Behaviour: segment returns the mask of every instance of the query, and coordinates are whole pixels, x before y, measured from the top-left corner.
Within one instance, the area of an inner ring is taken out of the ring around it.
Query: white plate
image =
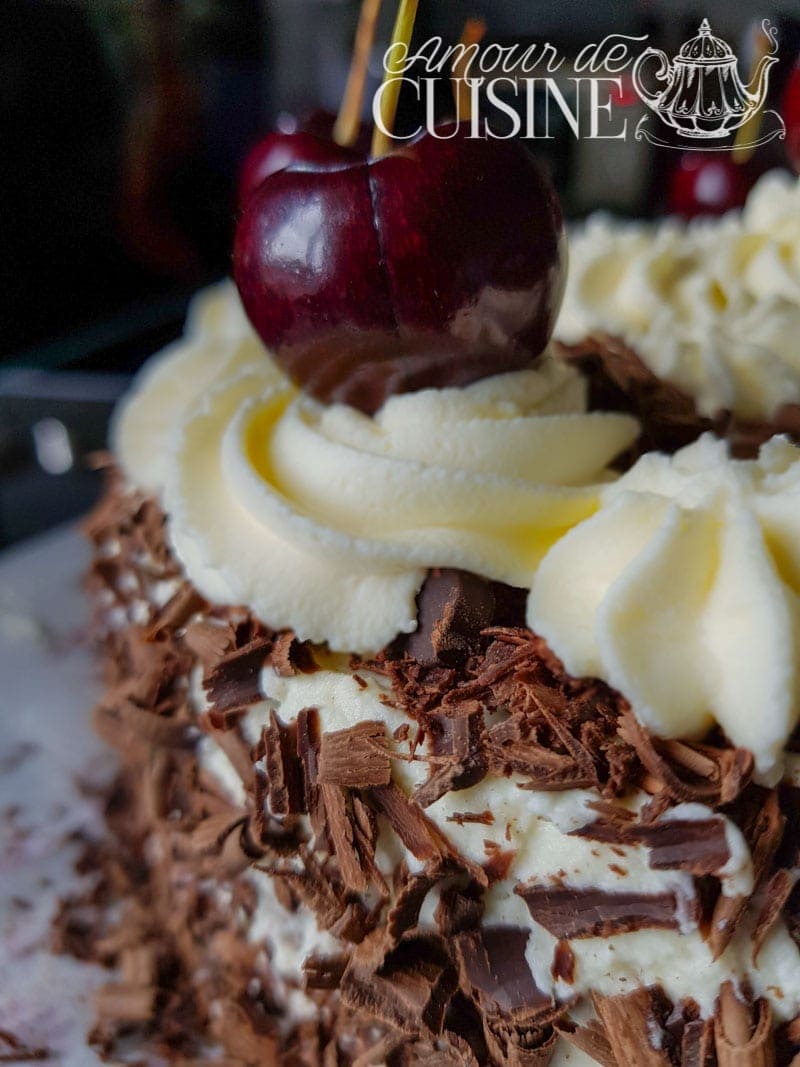
[[[50,925],[60,897],[81,887],[73,867],[79,848],[67,840],[78,829],[98,834],[102,828],[98,806],[79,787],[80,781],[99,787],[113,770],[113,757],[92,734],[88,716],[99,689],[96,666],[86,641],[87,606],[80,581],[90,553],[77,530],[64,527],[0,555],[0,1028],[9,1030],[33,1047],[47,1046],[54,1053],[50,1062],[69,1067],[89,1067],[101,1061],[86,1047],[85,1036],[92,1019],[92,990],[109,975],[101,970],[49,952]]]

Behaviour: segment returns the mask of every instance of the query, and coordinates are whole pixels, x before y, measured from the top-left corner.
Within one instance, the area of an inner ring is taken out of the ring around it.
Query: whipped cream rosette
[[[569,532],[550,552],[538,570],[527,612],[531,626],[545,637],[572,674],[602,677],[627,696],[640,720],[658,736],[699,738],[717,722],[732,742],[753,752],[759,774],[771,781],[780,776],[784,746],[797,721],[800,623],[800,450],[782,437],[763,445],[757,461],[731,461],[725,443],[708,435],[672,456],[648,454],[617,482],[605,489],[599,513]]]
[[[115,421],[115,451],[134,484],[158,492],[171,520],[171,537],[189,576],[201,593],[223,603],[246,603],[264,619],[339,650],[374,651],[416,626],[415,598],[428,567],[456,567],[527,589],[542,554],[570,527],[593,512],[608,464],[634,441],[639,427],[629,416],[585,411],[585,385],[574,372],[552,360],[533,370],[495,376],[461,389],[426,390],[391,398],[373,419],[343,405],[326,407],[298,393],[248,334],[221,337],[211,330],[167,351],[144,374]]]
[[[625,340],[658,376],[675,384],[695,399],[700,414],[711,416],[724,409],[748,419],[769,419],[781,405],[800,401],[800,361],[796,341],[800,325],[800,181],[778,171],[763,177],[752,192],[744,210],[714,221],[698,220],[686,225],[672,219],[653,224],[619,222],[604,216],[593,217],[570,237],[570,273],[555,336],[570,344],[600,330]]]

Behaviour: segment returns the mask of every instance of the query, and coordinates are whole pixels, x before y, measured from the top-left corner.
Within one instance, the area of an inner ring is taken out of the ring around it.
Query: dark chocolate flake
[[[388,751],[385,725],[377,721],[364,721],[351,728],[322,734],[318,770],[320,783],[334,784],[344,788],[363,788],[388,785],[391,779],[391,763]]]
[[[679,929],[676,897],[670,893],[648,894],[629,891],[609,892],[594,888],[576,889],[560,886],[528,885],[516,885],[515,892],[524,899],[534,920],[556,938],[569,940],[596,937],[608,937],[645,928]]]
[[[461,977],[462,986],[478,1003],[485,1013],[491,1016],[512,1017],[516,1023],[531,1022],[552,1013],[553,1000],[537,986],[525,956],[530,932],[520,927],[495,925],[465,932],[456,936],[454,941]]]

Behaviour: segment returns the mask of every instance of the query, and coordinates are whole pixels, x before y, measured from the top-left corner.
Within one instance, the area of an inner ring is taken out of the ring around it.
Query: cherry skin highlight
[[[521,142],[469,139],[467,127],[450,125],[376,160],[289,167],[263,181],[245,207],[236,235],[233,274],[254,327],[286,371],[306,391],[324,402],[343,401],[372,414],[389,395],[423,388],[465,384],[490,375],[529,366],[548,344],[563,294],[565,259],[562,213],[553,189]]]

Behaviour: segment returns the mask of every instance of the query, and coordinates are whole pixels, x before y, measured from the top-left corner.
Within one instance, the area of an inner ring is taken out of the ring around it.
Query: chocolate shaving
[[[482,780],[487,772],[487,762],[483,746],[483,712],[478,702],[469,702],[459,715],[434,715],[426,719],[427,730],[432,739],[433,754],[438,757],[446,757],[444,763],[436,764],[429,778],[414,790],[414,799],[422,807],[428,807],[449,791],[469,788]]]
[[[436,568],[430,571],[417,597],[418,629],[398,642],[398,651],[403,651],[423,666],[434,666],[442,663],[450,665],[462,663],[468,654],[475,649],[481,630],[493,623],[496,605],[492,582],[467,572],[447,568],[441,569]]]
[[[777,869],[765,887],[763,904],[757,916],[753,932],[753,945],[752,954],[753,964],[757,963],[758,957],[766,939],[778,920],[791,894],[795,884],[795,880],[792,874],[784,869]]]
[[[569,940],[593,937],[607,937],[648,928],[679,929],[676,897],[671,893],[649,894],[630,891],[610,892],[592,888],[586,889],[518,884],[514,891],[524,899],[534,920],[556,938]]]
[[[435,914],[435,920],[441,934],[448,939],[459,933],[476,928],[481,922],[484,911],[484,901],[483,886],[473,882],[464,887],[449,885],[441,889],[439,902]]]
[[[793,403],[781,405],[769,420],[746,420],[724,409],[711,418],[699,415],[694,399],[675,385],[657,376],[622,339],[597,332],[573,346],[557,342],[553,346],[558,356],[577,368],[589,380],[591,410],[620,411],[634,414],[642,425],[642,434],[634,449],[625,458],[625,465],[630,465],[636,457],[646,451],[674,452],[695,440],[704,432],[711,432],[730,441],[731,454],[736,458],[755,458],[761,445],[776,433],[783,433],[800,442],[800,405]]]
[[[569,1043],[588,1055],[603,1067],[619,1067],[603,1026],[599,1021],[593,1019],[583,1026],[577,1026],[566,1019],[558,1023],[557,1028],[559,1035]]]
[[[326,815],[329,834],[345,886],[350,892],[363,893],[367,891],[369,883],[365,873],[362,868],[361,859],[354,838],[354,832],[346,795],[342,789],[337,786],[322,782],[319,788]]]
[[[422,936],[408,939],[388,951],[383,931],[375,931],[354,950],[342,979],[340,994],[343,1002],[355,1011],[377,1018],[405,1034],[414,1035],[427,1031],[435,1034],[441,1031],[447,1005],[456,988],[456,976],[448,957],[437,937]]]
[[[277,674],[281,677],[290,677],[300,673],[307,674],[316,672],[318,668],[309,642],[300,642],[292,631],[283,631],[276,636],[270,658],[270,662]]]
[[[481,812],[455,812],[446,817],[446,821],[454,823],[460,826],[468,824],[475,824],[489,826],[494,825],[494,815],[488,809]]]
[[[719,1067],[777,1067],[772,1026],[772,1013],[767,1000],[759,1000],[755,1009],[755,1021],[752,1007],[738,998],[730,982],[722,986],[715,1022],[715,1043]]]
[[[553,1000],[537,986],[525,956],[529,932],[519,927],[497,925],[464,932],[453,938],[463,991],[475,1000],[485,1014],[497,1018],[513,1020],[516,1025],[533,1024],[541,1020],[551,1020],[554,1014]]]
[[[778,793],[775,789],[767,791],[753,786],[739,804],[740,826],[750,849],[754,873],[755,889],[759,888],[767,876],[771,865],[780,845],[785,824],[785,818],[781,813]],[[723,895],[719,897],[713,912],[708,941],[715,959],[721,954],[730,942],[744,914],[748,901],[747,897],[727,897]]]
[[[297,725],[288,726],[281,722],[274,710],[270,710],[269,724],[262,729],[261,741],[254,754],[258,760],[264,759],[264,773],[266,781],[266,795],[270,811],[275,815],[286,815],[306,812],[302,769],[298,754]]]
[[[594,334],[577,344],[567,345],[556,341],[554,349],[558,357],[578,369],[589,382],[589,410],[617,411],[629,413],[638,418],[642,426],[642,434],[631,454],[625,457],[627,467],[641,453],[652,450],[673,452],[697,439],[702,433],[713,428],[712,420],[701,417],[697,412],[694,400],[676,386],[656,376],[634,351],[618,338],[603,334]]]
[[[178,590],[156,615],[147,632],[147,640],[158,640],[170,633],[183,628],[193,615],[207,607],[207,603],[189,582],[184,581]]]
[[[216,726],[222,727],[226,713],[244,710],[251,705],[263,700],[260,684],[261,671],[267,663],[272,647],[272,639],[259,637],[244,646],[226,654],[216,665],[203,683],[212,706],[212,720]]]
[[[322,735],[318,771],[319,781],[324,784],[330,784],[342,787],[363,789],[372,786],[387,786],[391,779],[391,763],[387,748],[386,728],[382,722],[364,721],[353,727],[333,732],[327,732]]]
[[[378,811],[384,814],[402,842],[416,858],[426,863],[442,865],[448,861],[469,870],[483,884],[487,883],[485,874],[456,853],[435,825],[424,814],[417,804],[408,798],[393,781],[387,786],[374,787],[370,791],[370,795]]]
[[[309,814],[313,832],[321,848],[325,840],[326,834],[325,814],[321,803],[318,777],[318,764],[320,744],[320,731],[319,712],[314,708],[300,710],[296,720],[297,728],[297,749],[303,768],[304,790],[304,807]]]
[[[753,768],[753,755],[745,749],[717,749],[711,746],[690,744],[682,742],[658,740],[651,736],[635,717],[629,707],[624,707],[619,718],[619,735],[636,750],[642,763],[654,780],[649,787],[651,792],[664,792],[677,802],[699,802],[713,806],[730,803],[736,799],[751,779]]]
[[[649,849],[649,866],[654,869],[672,869],[683,870],[697,877],[716,874],[729,862],[730,856],[724,822],[720,817],[701,820],[669,819],[646,824],[631,822],[628,811],[623,817],[601,819],[571,832],[571,835],[622,845],[643,845]]]
[[[235,635],[232,627],[229,622],[222,623],[218,620],[202,619],[191,622],[186,628],[183,637],[184,643],[197,658],[202,666],[205,674],[209,674],[215,666],[230,650],[235,640]]]
[[[343,954],[324,957],[314,955],[307,956],[303,963],[303,970],[306,989],[318,989],[333,990],[338,988],[347,965],[348,957]]]
[[[609,997],[594,993],[592,997],[595,1008],[618,1067],[634,1066],[639,1067],[671,1067],[671,1059],[665,1047],[663,1026],[664,1016],[663,1009],[657,1000],[655,990],[641,988],[627,995]]]
[[[386,917],[387,938],[392,945],[398,943],[403,935],[417,926],[422,906],[428,893],[436,882],[436,877],[434,873],[423,872],[411,874],[404,868],[399,874],[401,885],[393,904]]]

